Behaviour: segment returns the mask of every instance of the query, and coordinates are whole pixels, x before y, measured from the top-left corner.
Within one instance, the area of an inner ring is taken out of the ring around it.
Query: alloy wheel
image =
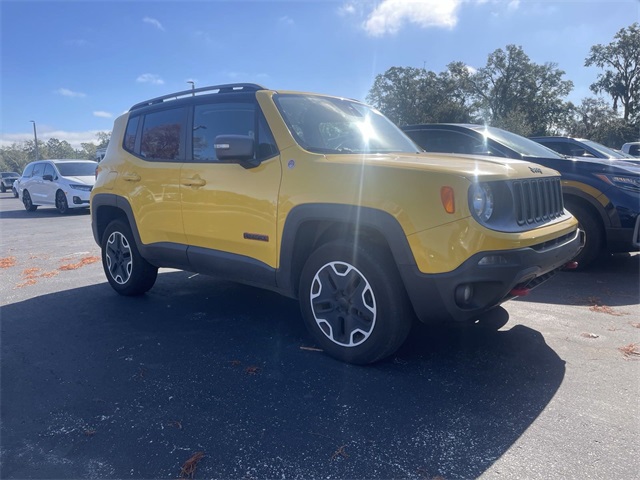
[[[106,250],[105,254],[108,272],[116,283],[123,285],[130,279],[132,270],[132,254],[130,245],[126,237],[117,231],[111,234],[107,241]]]
[[[317,271],[312,282],[310,293],[311,308],[317,325],[327,338],[336,344],[347,347],[355,347],[366,341],[374,330],[377,313],[375,296],[370,284],[362,273],[356,268],[348,263],[336,261],[326,264]]]

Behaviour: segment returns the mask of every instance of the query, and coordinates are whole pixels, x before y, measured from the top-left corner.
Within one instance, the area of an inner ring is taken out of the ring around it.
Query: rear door
[[[155,244],[163,244],[169,248],[173,244],[186,244],[181,215],[179,177],[185,153],[186,106],[154,110],[140,116],[129,118],[123,148],[130,154],[120,176],[122,184],[131,205],[142,243],[146,245]]]
[[[33,203],[39,205],[45,203],[45,192],[43,184],[43,176],[46,164],[43,162],[34,164],[32,175],[26,183],[24,188],[29,192]]]

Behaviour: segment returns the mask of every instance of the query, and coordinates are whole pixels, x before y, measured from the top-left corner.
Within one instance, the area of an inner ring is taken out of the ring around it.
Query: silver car
[[[13,172],[0,172],[0,190],[3,194],[7,191],[12,190],[14,182],[21,176],[17,173]]]
[[[97,162],[86,160],[43,160],[28,164],[17,184],[17,192],[27,211],[33,212],[40,206],[53,206],[61,213],[66,213],[73,208],[88,208],[90,193],[95,183],[95,173]]]

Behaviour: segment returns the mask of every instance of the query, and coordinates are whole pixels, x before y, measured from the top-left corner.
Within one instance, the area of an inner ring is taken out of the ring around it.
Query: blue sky
[[[640,20],[640,0],[431,0],[241,1],[58,1],[0,0],[1,69],[0,86],[0,146],[34,138],[31,120],[36,121],[39,141],[54,137],[78,147],[81,142],[96,141],[95,132],[111,130],[114,118],[139,101],[188,88],[193,80],[197,87],[234,82],[256,82],[272,89],[311,91],[364,100],[376,76],[393,66],[425,68],[440,73],[451,61],[462,61],[474,68],[484,66],[490,53],[509,44],[520,45],[535,63],[555,62],[576,85],[569,99],[576,102],[592,94],[588,89],[600,70],[583,66],[591,45],[611,43],[616,32]]]

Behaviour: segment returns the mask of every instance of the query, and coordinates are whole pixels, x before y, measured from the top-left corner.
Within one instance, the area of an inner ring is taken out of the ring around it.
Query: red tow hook
[[[573,261],[566,263],[563,267],[564,270],[574,270],[578,268],[578,262],[574,261]]]
[[[510,295],[515,296],[524,296],[528,295],[531,291],[531,289],[522,287],[516,287],[510,291]]]

